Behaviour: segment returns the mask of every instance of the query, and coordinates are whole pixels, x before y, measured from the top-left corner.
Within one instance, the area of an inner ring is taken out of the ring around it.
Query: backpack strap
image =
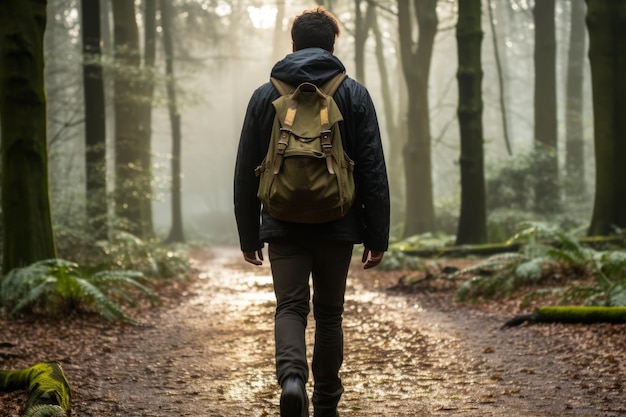
[[[329,96],[333,96],[341,84],[347,77],[347,73],[339,73],[322,85],[321,88],[322,91]]]
[[[295,88],[289,84],[285,82],[274,77],[271,77],[270,80],[273,85],[276,89],[281,95],[285,95],[292,94],[295,90]]]

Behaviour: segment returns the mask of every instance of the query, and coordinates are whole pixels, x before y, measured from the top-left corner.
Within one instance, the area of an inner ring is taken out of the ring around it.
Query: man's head
[[[338,21],[331,13],[322,7],[305,11],[296,17],[292,26],[291,33],[294,51],[314,47],[322,48],[332,53],[334,49],[334,43],[340,32]]]

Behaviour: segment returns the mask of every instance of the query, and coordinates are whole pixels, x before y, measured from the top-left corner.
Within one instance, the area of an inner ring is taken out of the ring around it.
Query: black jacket
[[[356,199],[353,206],[343,218],[331,222],[320,224],[305,224],[285,222],[274,219],[263,209],[256,195],[259,181],[253,171],[264,158],[267,151],[275,112],[271,102],[280,95],[269,81],[254,92],[249,102],[240,138],[234,180],[234,207],[242,251],[255,251],[263,247],[263,242],[270,241],[274,238],[307,236],[313,239],[329,239],[363,244],[371,250],[386,250],[388,246],[389,224],[389,198],[388,183],[378,123],[371,97],[365,87],[348,77],[344,81],[335,94],[334,98],[344,118],[340,126],[345,151],[355,162]],[[338,58],[327,51],[317,48],[308,48],[290,54],[276,64],[270,75],[294,86],[306,81],[321,85],[338,73],[345,72],[345,68]]]

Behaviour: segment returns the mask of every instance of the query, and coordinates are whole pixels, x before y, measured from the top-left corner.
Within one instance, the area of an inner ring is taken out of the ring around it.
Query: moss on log
[[[390,246],[400,250],[407,255],[427,258],[448,257],[487,256],[508,252],[518,252],[523,244],[519,242],[509,242],[468,245],[448,246],[428,247],[420,246],[416,247],[404,242],[400,242]],[[578,239],[579,243],[585,246],[596,249],[611,246],[623,247],[626,246],[626,240],[624,236],[589,236]],[[557,247],[559,246],[559,242],[542,242]]]
[[[591,306],[545,306],[537,309],[532,314],[519,315],[508,321],[504,324],[503,328],[518,326],[526,322],[531,323],[578,323],[582,324],[607,323],[613,323],[617,324],[626,323],[626,307],[621,306],[615,307]]]
[[[19,390],[28,390],[28,396],[22,417],[58,417],[71,415],[71,390],[59,362],[52,361],[50,362],[43,362],[22,370],[0,371],[0,390],[8,392]]]

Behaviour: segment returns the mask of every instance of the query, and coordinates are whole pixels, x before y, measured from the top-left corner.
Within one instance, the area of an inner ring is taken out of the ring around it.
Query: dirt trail
[[[347,389],[339,408],[342,417],[388,416],[406,417],[423,416],[593,416],[614,417],[626,414],[624,348],[626,327],[602,325],[573,332],[569,326],[532,326],[502,331],[498,329],[506,317],[468,306],[454,306],[448,294],[401,294],[385,290],[397,281],[397,274],[361,271],[357,262],[351,272],[346,298],[345,331],[346,356],[341,376]],[[162,416],[251,417],[278,416],[279,390],[274,377],[273,350],[273,296],[269,266],[255,267],[242,263],[238,250],[218,247],[198,265],[200,277],[172,302],[147,313],[147,320],[156,326],[141,328],[112,325],[72,325],[51,338],[48,355],[61,360],[74,391],[74,415],[141,417]],[[39,358],[33,352],[42,347],[21,340],[15,344],[25,350],[19,359],[0,361],[0,369],[15,368]],[[2,394],[0,401],[22,401],[13,394]],[[10,340],[18,340],[20,328],[11,328]],[[310,322],[309,345],[314,323]]]

